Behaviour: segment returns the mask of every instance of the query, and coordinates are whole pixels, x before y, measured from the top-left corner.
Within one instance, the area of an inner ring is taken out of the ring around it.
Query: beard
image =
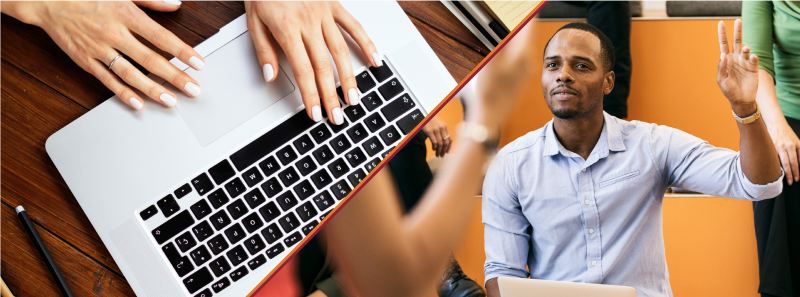
[[[584,101],[578,101],[573,108],[568,108],[570,107],[556,108],[551,104],[552,100],[547,100],[548,106],[551,111],[555,117],[566,120],[580,117],[585,114],[589,111],[593,110],[599,105],[603,102],[603,95],[604,95],[601,91],[598,96],[600,100],[594,100],[593,104],[587,108],[584,108]]]

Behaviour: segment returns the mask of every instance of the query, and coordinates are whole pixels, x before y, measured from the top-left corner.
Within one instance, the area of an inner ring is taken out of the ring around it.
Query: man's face
[[[601,46],[599,38],[588,32],[575,29],[564,29],[557,33],[551,40],[545,53],[541,82],[544,96],[547,104],[555,116],[562,119],[576,118],[602,107],[603,96],[609,93],[613,87],[614,73],[606,71],[601,58]]]

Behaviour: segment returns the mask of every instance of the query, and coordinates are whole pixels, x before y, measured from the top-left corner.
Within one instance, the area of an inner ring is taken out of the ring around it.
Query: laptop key
[[[185,184],[174,191],[175,196],[179,199],[184,197],[186,195],[192,191],[191,185],[190,187],[188,183],[186,184]]]
[[[158,201],[157,200],[157,205],[164,215],[165,217],[169,217],[176,213],[180,210],[180,207],[176,201],[172,194],[168,194],[168,195]]]
[[[372,111],[383,104],[383,102],[380,97],[378,97],[377,93],[373,91],[366,95],[361,98],[361,101],[368,111]]]
[[[189,253],[190,256],[194,262],[198,267],[202,265],[211,259],[211,256],[207,249],[205,245],[201,245]]]
[[[335,204],[335,201],[329,193],[328,191],[323,191],[322,193],[316,196],[312,199],[317,206],[321,211],[324,211],[331,207]]]
[[[372,172],[379,164],[381,162],[381,158],[377,158],[373,160],[368,162],[366,166],[365,164],[365,168],[368,174]]]
[[[279,176],[285,187],[289,187],[298,181],[300,177],[295,170],[294,167],[287,167],[286,169],[279,174]]]
[[[208,204],[205,199],[201,199],[190,207],[191,210],[194,215],[198,220],[202,219],[211,213],[212,211],[211,207]]]
[[[306,111],[301,111],[258,138],[235,153],[230,158],[238,170],[243,170],[279,148],[283,144],[288,143],[294,138],[315,124],[315,122],[308,117]]]
[[[246,207],[244,203],[241,199],[237,199],[226,207],[231,216],[232,220],[236,220],[247,213],[248,212],[248,208]]]
[[[277,179],[273,177],[262,184],[261,187],[268,197],[271,198],[280,193],[283,189]]]
[[[283,229],[285,233],[288,233],[294,230],[300,226],[300,223],[297,218],[293,213],[290,212],[286,214],[286,215],[279,219],[279,223]]]
[[[153,216],[159,212],[155,206],[156,205],[151,205],[139,213],[141,217],[143,221],[144,219],[145,221]]]
[[[280,211],[278,209],[277,205],[273,202],[269,202],[263,207],[259,209],[259,211],[264,218],[266,222],[269,222],[275,219],[280,215]]]
[[[247,189],[242,181],[237,177],[234,178],[234,179],[225,185],[225,187],[228,193],[231,198],[234,198],[244,193]]]
[[[183,279],[183,283],[186,288],[191,294],[196,292],[210,283],[214,280],[214,278],[206,267],[201,268],[201,269],[187,277],[188,278]]]
[[[376,84],[375,80],[371,77],[367,71],[365,71],[355,76],[357,85],[362,94],[376,86]]]
[[[224,210],[221,210],[211,216],[210,220],[215,229],[218,231],[225,227],[231,223],[231,221],[227,214],[226,214]]]
[[[315,170],[316,170],[317,166],[316,165],[313,161],[311,156],[307,156],[301,159],[295,164],[299,172],[304,176],[306,176]]]
[[[208,223],[207,221],[204,221],[193,227],[192,226],[192,230],[194,234],[200,242],[204,241],[212,235],[213,235],[213,231],[211,227]]]
[[[304,180],[294,187],[295,195],[296,193],[300,200],[304,200],[311,196],[314,192],[315,191],[311,184],[308,180]]]
[[[215,255],[217,255],[226,250],[229,246],[225,239],[223,238],[222,234],[220,234],[210,239],[207,243],[207,245],[212,253]]]
[[[388,149],[381,154],[381,159],[385,159],[390,154],[391,154],[395,147],[392,147]]]
[[[276,257],[285,250],[281,243],[277,243],[276,245],[269,248],[266,252],[267,257],[270,259],[272,259]]]
[[[249,272],[245,266],[241,266],[241,267],[235,270],[229,274],[230,278],[235,282],[237,281],[248,274]]]
[[[350,137],[352,141],[356,144],[360,142],[366,138],[369,134],[361,123],[357,123],[347,131],[347,133]]]
[[[168,243],[162,247],[162,250],[169,261],[172,267],[176,272],[181,277],[191,272],[194,268],[190,262],[188,257],[180,255],[178,251],[172,243]]]
[[[243,240],[246,235],[246,234],[239,223],[237,223],[225,230],[224,232],[228,239],[230,243],[231,244],[235,244],[240,241]]]
[[[393,127],[395,126],[390,126],[385,129],[379,133],[379,135],[383,141],[387,146],[392,144],[396,142],[397,140],[401,139],[401,135],[397,132],[397,129]],[[392,150],[390,150],[386,152],[387,154]],[[381,158],[385,158],[385,154],[384,156]]]
[[[331,146],[336,153],[339,154],[343,153],[343,152],[351,147],[351,143],[346,139],[348,138],[344,135],[346,134],[341,134],[333,139],[330,143]]]
[[[161,247],[163,253],[170,263],[173,264],[181,260],[181,256],[174,244],[170,242]]]
[[[263,161],[259,163],[259,167],[261,168],[267,178],[268,177],[277,172],[280,168],[280,166],[274,156],[270,156]]]
[[[256,167],[251,167],[251,168],[242,174],[242,178],[243,178],[248,187],[252,187],[256,185],[264,179],[263,175],[262,175]]]
[[[327,145],[323,145],[323,146],[314,151],[313,155],[316,160],[320,165],[324,165],[335,157]]]
[[[220,188],[209,194],[208,199],[212,206],[216,209],[218,209],[224,205],[228,203],[229,199],[227,195],[223,190],[224,189]]]
[[[252,212],[252,213],[244,218],[241,222],[244,226],[248,233],[252,233],[263,227],[264,223],[263,222],[256,212]]]
[[[247,266],[251,269],[249,270],[255,270],[266,262],[266,257],[265,259],[264,255],[259,255],[247,262]]]
[[[296,244],[302,240],[303,236],[298,232],[295,232],[283,239],[285,246],[290,247]]]
[[[313,181],[315,186],[319,189],[323,188],[332,182],[332,179],[328,173],[323,169],[324,170],[320,170],[316,173],[311,176],[311,180]]]
[[[366,175],[360,168],[356,168],[354,172],[350,173],[348,176],[348,181],[354,186],[359,184],[363,179]]]
[[[208,297],[212,296],[211,290],[207,288],[206,289],[194,296],[195,297]]]
[[[226,254],[231,263],[232,266],[235,267],[247,260],[248,256],[248,255],[244,250],[244,248],[240,245],[238,245],[227,252]]]
[[[211,286],[215,293],[219,293],[220,292],[224,289],[230,286],[231,282],[227,279],[229,278],[222,278]]]
[[[397,121],[397,125],[403,134],[408,134],[424,119],[424,115],[417,109],[416,109],[410,113]]]
[[[355,148],[348,152],[345,156],[348,162],[352,167],[356,167],[366,161],[366,157],[362,151],[359,147],[355,147]]]
[[[318,223],[316,220],[312,220],[309,224],[305,225],[301,230],[306,236],[309,235],[318,224]]]
[[[261,231],[261,233],[266,240],[268,244],[272,244],[283,236],[283,234],[279,228],[278,228],[277,224],[273,223]]]
[[[194,220],[188,210],[184,210],[151,231],[152,235],[159,245],[165,242],[190,227],[194,224]]]
[[[214,188],[214,185],[206,174],[207,173],[201,173],[200,175],[190,181],[190,182],[195,189],[201,196],[206,194]]]
[[[222,276],[226,273],[231,270],[231,267],[227,260],[226,260],[224,256],[219,256],[219,257],[211,261],[208,266],[217,278],[218,277]]]
[[[249,254],[254,255],[263,250],[266,246],[261,238],[258,234],[254,234],[253,236],[245,240],[244,245],[247,250]]]
[[[381,128],[386,125],[385,121],[383,119],[380,115],[379,113],[373,113],[373,114],[367,117],[364,122],[369,130],[372,132],[376,132]]]
[[[389,78],[393,75],[393,73],[387,64],[384,61],[383,66],[377,68],[373,67],[370,67],[369,70],[378,81],[378,82],[382,82]]]
[[[227,160],[222,160],[221,162],[214,166],[209,169],[209,173],[216,184],[220,185],[227,180],[232,177],[236,174],[236,172]]]
[[[327,212],[321,215],[319,219],[320,219],[321,222],[323,220],[332,212],[330,211]]]
[[[338,125],[333,124],[330,120],[330,117],[327,122],[327,124],[329,127],[333,132],[333,134],[336,134],[348,127],[350,124],[347,118],[343,118],[343,120],[342,124]]]
[[[293,145],[300,155],[302,155],[314,148],[314,145],[311,139],[308,135],[303,135],[293,142]]]
[[[289,211],[290,209],[298,204],[298,201],[290,191],[287,191],[277,198],[276,199],[276,200],[283,210],[284,211]]]
[[[276,153],[276,155],[280,161],[282,165],[286,166],[296,159],[297,155],[289,144]]]
[[[184,253],[195,246],[196,246],[196,242],[194,238],[191,234],[191,233],[187,231],[178,237],[176,238],[175,242],[178,248]]]
[[[317,144],[321,144],[328,139],[333,135],[330,130],[325,123],[322,123],[310,131],[311,136],[315,139],[314,140]]]
[[[379,87],[378,86],[378,90],[385,100],[389,101],[397,95],[404,91],[404,88],[397,78],[394,78]],[[389,119],[390,121],[393,119]]]
[[[254,209],[258,206],[266,201],[266,199],[259,189],[255,188],[244,196],[244,199],[247,203],[249,207]]]
[[[412,100],[408,94],[403,94],[398,98],[388,103],[385,107],[381,108],[381,112],[388,121],[393,121],[408,111],[416,107],[416,103]]]
[[[366,113],[361,105],[352,105],[354,106],[349,106],[343,109],[343,111],[344,115],[354,123],[366,115]]]
[[[344,159],[340,158],[328,165],[328,169],[330,170],[333,175],[333,177],[337,179],[349,171],[349,168],[345,162]]]
[[[336,198],[340,200],[344,199],[351,191],[352,190],[344,179],[332,185],[331,190]]]
[[[303,222],[306,222],[315,217],[318,213],[310,201],[299,206],[296,210],[297,213]]]
[[[384,148],[383,144],[379,141],[377,137],[373,136],[362,144],[362,146],[366,152],[368,156],[372,157],[373,156],[381,152]]]

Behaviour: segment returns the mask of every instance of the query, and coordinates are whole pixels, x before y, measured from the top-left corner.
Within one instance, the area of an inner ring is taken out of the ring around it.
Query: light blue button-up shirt
[[[782,177],[764,186],[752,183],[743,175],[738,153],[728,149],[715,147],[700,139],[676,129],[637,121],[627,122],[604,113],[604,125],[601,136],[587,160],[565,149],[556,138],[551,120],[544,128],[529,133],[504,147],[492,162],[483,185],[482,217],[485,227],[486,281],[500,276],[633,286],[639,296],[672,296],[664,248],[662,216],[663,197],[667,187],[676,186],[718,196],[752,200],[776,197],[782,189]]]

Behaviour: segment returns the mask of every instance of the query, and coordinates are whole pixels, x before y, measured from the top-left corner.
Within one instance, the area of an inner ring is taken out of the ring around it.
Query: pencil
[[[73,294],[67,285],[66,281],[37,231],[30,218],[24,208],[20,205],[16,209],[17,214],[22,222],[24,227],[36,246],[42,258],[56,281],[63,296],[73,297]]]

